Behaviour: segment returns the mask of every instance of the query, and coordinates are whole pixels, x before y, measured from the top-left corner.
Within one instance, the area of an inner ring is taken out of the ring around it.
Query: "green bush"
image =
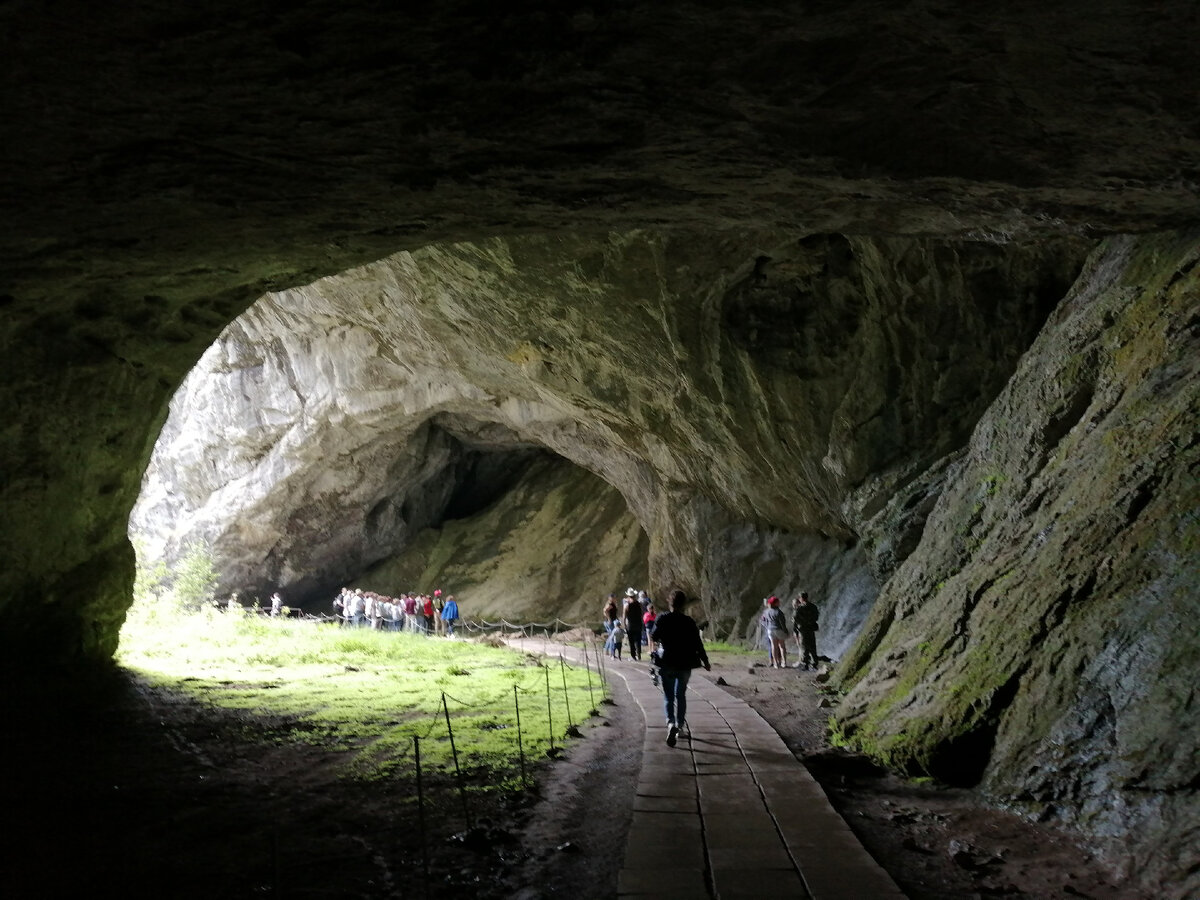
[[[175,568],[172,588],[177,603],[184,609],[192,611],[198,610],[210,604],[214,599],[218,578],[210,551],[206,544],[195,542],[188,546],[186,553]]]

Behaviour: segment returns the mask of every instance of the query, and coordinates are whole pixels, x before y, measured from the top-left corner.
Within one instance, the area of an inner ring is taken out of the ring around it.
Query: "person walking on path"
[[[615,620],[610,635],[611,647],[610,656],[619,661],[622,657],[622,648],[624,637],[624,630],[620,620]]]
[[[818,629],[819,610],[816,605],[809,601],[807,592],[801,592],[794,602],[793,607],[794,613],[793,630],[796,640],[800,658],[796,665],[797,669],[802,666],[805,670],[817,668],[816,633]]]
[[[786,619],[776,596],[772,595],[768,599],[768,606],[762,617],[763,624],[767,634],[771,651],[771,667],[786,668],[786,642],[787,636]]]
[[[640,661],[641,653],[644,609],[639,599],[635,596],[625,608],[624,617],[625,630],[629,639],[630,659]]]
[[[668,729],[667,744],[674,748],[680,730],[686,727],[686,693],[691,670],[702,665],[707,671],[711,668],[699,630],[694,620],[683,612],[689,600],[681,589],[673,589],[668,596],[669,611],[657,617],[655,624],[655,640],[660,649],[660,674],[664,697],[665,712]]]

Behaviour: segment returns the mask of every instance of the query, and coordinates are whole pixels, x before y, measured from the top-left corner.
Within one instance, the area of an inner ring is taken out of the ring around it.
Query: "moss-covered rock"
[[[1195,235],[1155,240],[1112,240],[1096,253],[1067,301],[1055,313],[1010,382],[975,430],[966,456],[954,465],[920,542],[886,586],[859,643],[837,674],[848,695],[837,716],[840,735],[894,765],[981,787],[990,795],[1040,816],[1067,820],[1098,836],[1124,835],[1136,847],[1135,864],[1174,897],[1195,894],[1195,872],[1182,881],[1177,863],[1194,845],[1199,729],[1190,709],[1200,644],[1194,622],[1200,535],[1200,441],[1194,417],[1200,398],[1200,284]]]

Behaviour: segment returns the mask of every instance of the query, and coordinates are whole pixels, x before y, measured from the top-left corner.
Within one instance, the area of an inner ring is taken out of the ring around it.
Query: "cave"
[[[744,638],[763,595],[809,587],[826,603],[842,701],[833,725],[841,737],[893,769],[970,783],[992,802],[1123,845],[1130,877],[1165,897],[1196,894],[1197,774],[1194,674],[1200,651],[1193,615],[1198,578],[1200,135],[1193,2],[1016,4],[981,13],[943,3],[650,3],[236,4],[218,0],[199,9],[145,2],[120,13],[78,3],[4,4],[4,329],[2,655],[11,674],[6,705],[56,709],[46,696],[109,666],[130,599],[136,558],[127,531],[157,439],[178,435],[170,402],[203,357],[220,389],[244,398],[247,420],[224,460],[260,485],[267,467],[288,475],[261,505],[243,509],[237,542],[207,521],[229,552],[231,578],[250,591],[255,570],[311,603],[344,578],[410,576],[435,540],[453,540],[536,471],[580,513],[623,535],[623,562],[659,593],[675,584],[696,595],[716,635]],[[530,613],[591,615],[577,584],[569,604]],[[303,554],[334,523],[346,524],[321,558]],[[302,365],[323,395],[285,389]],[[296,430],[301,408],[320,412]]]

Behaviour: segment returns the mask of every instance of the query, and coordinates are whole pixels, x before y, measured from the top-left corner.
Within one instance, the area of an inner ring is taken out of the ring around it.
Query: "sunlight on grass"
[[[296,619],[274,619],[208,608],[189,613],[165,603],[135,602],[122,633],[117,662],[157,685],[178,690],[206,702],[261,718],[279,739],[312,743],[346,752],[345,774],[362,780],[413,772],[413,735],[420,736],[423,771],[453,771],[451,748],[442,706],[445,695],[461,767],[472,775],[478,789],[509,787],[516,776],[518,752],[514,685],[520,698],[521,738],[527,759],[543,758],[551,743],[547,707],[547,669],[536,658],[508,649],[409,634],[344,628]],[[585,718],[602,691],[597,676],[579,668],[563,667],[555,660],[547,661],[555,746],[559,746],[568,727],[568,702],[573,723]]]

